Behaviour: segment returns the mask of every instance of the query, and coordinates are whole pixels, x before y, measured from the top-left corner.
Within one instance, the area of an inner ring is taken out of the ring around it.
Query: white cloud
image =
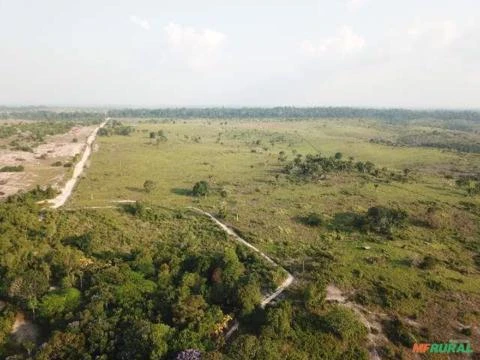
[[[367,0],[348,0],[346,4],[348,11],[350,11],[352,12],[357,10],[363,6],[369,1]]]
[[[305,53],[311,56],[320,56],[331,53],[337,55],[339,54],[343,56],[350,55],[359,51],[365,46],[365,42],[364,38],[357,34],[348,26],[344,26],[340,28],[335,36],[323,38],[319,42],[315,43],[309,40],[306,40],[301,43],[301,47]]]
[[[194,69],[203,69],[213,66],[216,62],[220,48],[224,45],[226,39],[226,35],[220,32],[209,29],[198,30],[192,27],[184,26],[174,23],[169,23],[164,29],[167,39],[168,44],[174,52],[183,57],[189,66]]]
[[[451,20],[444,20],[442,21],[424,22],[418,21],[407,29],[407,34],[410,40],[414,45],[416,44],[439,48],[445,47],[450,45],[459,37],[459,31],[455,22]]]
[[[130,17],[130,21],[134,24],[138,26],[139,26],[145,30],[150,30],[150,24],[148,21],[148,20],[140,18],[134,15],[133,15],[131,16]]]
[[[418,20],[401,29],[393,29],[387,33],[382,42],[377,49],[379,54],[386,56],[392,59],[400,55],[410,56],[414,53],[418,60],[423,57],[432,59],[441,53],[453,56],[459,55],[452,49],[463,43],[466,36],[471,32],[468,26],[459,26],[454,20]]]

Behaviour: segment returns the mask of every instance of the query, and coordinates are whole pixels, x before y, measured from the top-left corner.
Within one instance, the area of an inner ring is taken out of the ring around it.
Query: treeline
[[[86,122],[90,122],[93,124],[97,124],[104,120],[105,116],[103,112],[72,111],[71,112],[67,111],[58,112],[45,110],[37,110],[25,111],[23,108],[18,111],[12,111],[11,109],[0,111],[0,120],[8,120],[12,119],[17,120],[29,120],[52,121],[61,121],[65,120]]]
[[[292,119],[315,118],[366,118],[379,119],[389,121],[409,121],[419,119],[462,120],[480,122],[480,113],[475,111],[431,110],[382,109],[342,107],[311,107],[307,108],[295,107],[281,107],[263,108],[253,107],[233,108],[213,107],[211,108],[170,108],[148,109],[118,109],[109,111],[109,116],[116,117],[155,118],[208,118],[217,119],[240,118],[281,118]]]
[[[480,144],[478,139],[469,136],[465,133],[460,133],[452,134],[435,130],[431,132],[424,132],[417,134],[410,134],[399,136],[396,140],[392,140],[380,138],[373,138],[369,140],[372,143],[380,144],[390,146],[404,146],[429,147],[471,153],[480,153]]]

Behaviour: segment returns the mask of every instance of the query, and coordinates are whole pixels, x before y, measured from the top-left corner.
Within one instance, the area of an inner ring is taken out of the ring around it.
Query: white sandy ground
[[[46,143],[40,145],[33,149],[34,152],[15,151],[4,149],[0,149],[0,167],[6,166],[21,165],[25,166],[25,171],[20,173],[10,172],[0,173],[0,198],[8,196],[16,193],[20,190],[25,190],[36,183],[37,172],[40,167],[50,166],[51,163],[59,160],[63,161],[81,153],[85,145],[85,140],[94,129],[91,125],[87,127],[75,127],[65,134],[54,135],[46,137]],[[54,181],[61,181],[63,176],[59,176]],[[78,142],[73,142],[74,137],[78,139]],[[40,156],[46,156],[45,160],[41,159]]]

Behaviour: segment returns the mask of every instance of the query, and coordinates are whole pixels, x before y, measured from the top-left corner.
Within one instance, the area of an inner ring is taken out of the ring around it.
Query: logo
[[[412,350],[415,353],[452,353],[469,354],[473,353],[473,349],[472,349],[469,341],[461,340],[451,340],[446,343],[414,343]]]

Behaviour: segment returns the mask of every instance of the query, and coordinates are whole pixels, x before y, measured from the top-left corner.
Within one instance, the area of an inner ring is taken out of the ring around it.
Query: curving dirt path
[[[237,241],[248,247],[259,254],[274,266],[282,268],[286,273],[287,277],[277,289],[272,293],[267,295],[262,299],[260,304],[261,308],[265,308],[266,305],[278,297],[285,289],[291,285],[294,280],[293,275],[279,265],[263,252],[242,238],[230,228],[224,224],[216,218],[211,214],[207,212],[197,208],[193,207],[188,207],[191,209],[208,217],[218,226],[225,232],[232,237]],[[239,323],[236,319],[230,328],[226,333],[224,337],[228,340],[233,333],[239,328]]]
[[[81,160],[75,164],[72,177],[70,178],[61,190],[60,194],[54,198],[47,201],[46,203],[51,205],[51,208],[55,209],[63,206],[70,196],[71,196],[73,189],[77,182],[80,176],[83,172],[87,161],[92,151],[92,145],[96,138],[99,129],[106,125],[110,118],[106,118],[104,122],[102,123],[96,128],[94,130],[87,139],[85,148]]]

